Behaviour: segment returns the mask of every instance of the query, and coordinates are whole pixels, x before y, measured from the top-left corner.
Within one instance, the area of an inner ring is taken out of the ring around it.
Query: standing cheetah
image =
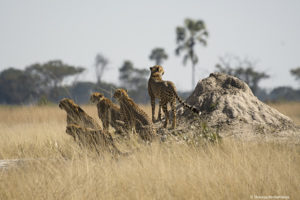
[[[162,66],[158,65],[153,66],[155,67],[150,67],[151,73],[150,77],[148,81],[148,93],[150,97],[151,101],[152,113],[152,122],[155,122],[155,98],[159,98],[159,96],[153,90],[151,86],[153,81],[162,81],[162,75],[164,74],[164,70]],[[161,105],[159,102],[158,117],[158,121],[161,121]]]
[[[166,128],[168,123],[169,117],[167,106],[168,102],[170,104],[173,116],[172,129],[176,128],[176,98],[185,108],[189,109],[200,116],[201,112],[195,108],[185,103],[177,94],[175,84],[170,81],[162,81],[161,77],[164,71],[163,70],[161,66],[157,65],[156,65],[152,67],[150,67],[151,73],[148,83],[148,88],[149,94],[151,98],[152,114],[152,120],[154,119],[155,109],[155,98],[159,98],[159,103],[163,110],[165,115],[165,120],[164,127]]]

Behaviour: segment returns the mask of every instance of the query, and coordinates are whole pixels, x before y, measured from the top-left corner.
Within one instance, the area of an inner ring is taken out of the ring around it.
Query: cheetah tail
[[[180,104],[181,104],[186,108],[187,108],[193,112],[200,116],[201,115],[201,111],[196,108],[195,107],[190,105],[186,103],[178,96],[176,92],[174,92],[176,97],[178,100]]]

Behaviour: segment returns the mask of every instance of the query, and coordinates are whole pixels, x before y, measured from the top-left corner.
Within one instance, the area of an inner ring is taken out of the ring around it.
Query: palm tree
[[[197,40],[201,45],[206,46],[207,44],[208,30],[207,32],[206,27],[204,21],[200,20],[185,19],[185,26],[183,27],[180,26],[176,28],[177,42],[176,55],[178,55],[179,56],[182,51],[185,51],[186,53],[183,58],[183,64],[186,65],[187,61],[190,60],[192,64],[192,88],[194,87],[195,83],[195,67],[198,62],[198,57],[195,52],[195,47]]]
[[[166,53],[163,48],[154,48],[151,53],[149,57],[150,60],[154,60],[156,64],[157,65],[161,65],[163,61],[164,60],[168,59],[168,55]]]

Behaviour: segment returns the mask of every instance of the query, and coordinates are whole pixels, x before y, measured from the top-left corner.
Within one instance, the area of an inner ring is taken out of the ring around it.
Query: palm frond
[[[181,43],[180,42],[185,40],[186,36],[186,31],[184,27],[177,27],[176,30],[176,39],[177,43]]]
[[[200,20],[199,20],[195,22],[194,27],[193,27],[195,31],[200,31],[206,28],[205,27],[204,21]]]
[[[200,36],[197,38],[200,43],[204,46],[207,46],[207,41],[201,37]]]
[[[183,45],[179,45],[175,50],[175,54],[178,55],[180,55],[181,51],[186,47]]]

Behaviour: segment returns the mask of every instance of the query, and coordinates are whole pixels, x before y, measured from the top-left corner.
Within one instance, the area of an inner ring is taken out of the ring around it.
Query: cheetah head
[[[60,108],[64,110],[68,113],[70,112],[74,112],[78,113],[81,112],[85,112],[76,104],[75,104],[73,100],[66,98],[64,98],[60,101],[59,106]]]
[[[121,99],[125,97],[128,97],[127,90],[123,89],[116,89],[114,93],[113,98],[117,99]]]
[[[156,65],[154,66],[149,68],[151,72],[151,75],[156,75],[154,74],[163,75],[164,74],[164,70],[162,66],[158,65]]]
[[[97,103],[101,101],[104,97],[104,95],[103,94],[98,92],[96,92],[92,93],[92,95],[90,97],[90,101],[93,103]]]

